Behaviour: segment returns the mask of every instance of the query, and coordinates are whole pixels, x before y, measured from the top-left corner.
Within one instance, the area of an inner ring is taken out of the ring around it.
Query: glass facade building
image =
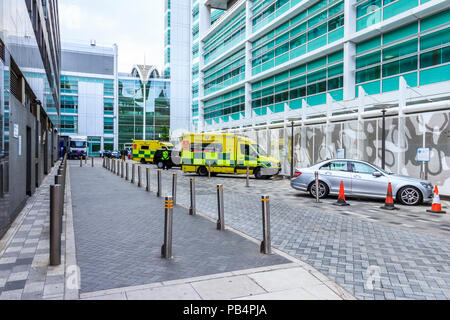
[[[435,94],[435,90],[442,83],[450,80],[450,37],[450,2],[439,0],[332,0],[308,1],[303,0],[206,1],[192,0],[191,12],[192,48],[191,116],[194,130],[201,131],[235,127],[247,123],[267,122],[267,115],[288,113],[288,117],[302,117],[302,109],[311,114],[332,102],[343,105],[350,101],[357,101],[361,94],[365,96],[381,95],[380,103],[384,103],[383,94],[399,90],[400,77],[405,80],[408,88],[421,88],[421,95]]]
[[[118,99],[118,128],[119,132],[118,137],[119,148],[131,145],[133,140],[144,140],[144,97],[145,99],[145,121],[146,125],[145,136],[145,140],[169,140],[168,136],[170,127],[170,81],[167,79],[157,78],[157,73],[150,73],[148,79],[143,82],[139,76],[123,74],[119,74]],[[145,95],[144,92],[144,83],[145,85]]]
[[[61,101],[60,134],[66,144],[69,136],[88,136],[89,155],[99,156],[102,150],[112,150],[118,148],[118,128],[116,119],[117,115],[118,73],[117,69],[118,51],[117,46],[98,46],[94,42],[90,45],[71,43],[62,43],[62,67],[60,83]],[[51,110],[49,116],[56,116]]]

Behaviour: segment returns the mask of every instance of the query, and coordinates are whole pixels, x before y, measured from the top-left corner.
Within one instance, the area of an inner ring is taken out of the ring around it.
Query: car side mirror
[[[376,171],[374,173],[373,171],[373,176],[376,177],[381,177],[382,175],[380,172]]]

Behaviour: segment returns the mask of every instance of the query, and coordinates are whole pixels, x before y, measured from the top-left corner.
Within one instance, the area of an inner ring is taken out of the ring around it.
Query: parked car
[[[165,163],[167,163],[167,167],[169,168],[176,167],[181,167],[181,151],[176,150],[158,149],[155,153],[153,159],[153,164],[157,165],[158,168],[163,168]]]
[[[112,152],[111,153],[110,157],[114,159],[118,159],[122,157],[121,156],[120,151],[116,150]]]
[[[102,156],[104,158],[109,158],[111,157],[111,153],[113,152],[107,150],[105,151],[103,151]]]
[[[374,198],[385,199],[389,181],[392,186],[393,195],[394,199],[405,205],[417,205],[423,202],[428,202],[432,201],[433,195],[433,185],[428,181],[422,179],[399,175],[393,173],[388,170],[384,170],[376,165],[363,161],[347,159],[333,159],[324,161],[307,168],[296,169],[294,176],[291,180],[291,187],[295,189],[308,192],[314,197],[316,196],[315,175],[316,170],[319,174],[319,198],[324,198],[330,195],[338,195],[341,181],[343,182],[346,196]]]

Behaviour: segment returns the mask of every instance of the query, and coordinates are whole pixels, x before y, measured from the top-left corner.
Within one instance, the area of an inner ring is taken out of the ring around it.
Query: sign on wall
[[[18,124],[14,124],[14,128],[13,133],[14,138],[18,138],[19,134],[19,126]]]
[[[337,158],[340,159],[345,159],[345,149],[337,149]]]
[[[417,161],[424,162],[429,162],[430,160],[430,149],[428,148],[418,148],[417,153]]]

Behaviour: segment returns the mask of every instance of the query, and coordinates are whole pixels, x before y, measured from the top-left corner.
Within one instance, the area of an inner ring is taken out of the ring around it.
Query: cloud
[[[144,53],[146,57],[146,63],[158,66],[159,70],[163,67],[164,53],[164,0],[59,0],[61,32],[62,42],[88,43],[93,39],[100,45],[108,45],[117,44],[119,48],[119,72],[130,72],[132,65],[144,62]]]

